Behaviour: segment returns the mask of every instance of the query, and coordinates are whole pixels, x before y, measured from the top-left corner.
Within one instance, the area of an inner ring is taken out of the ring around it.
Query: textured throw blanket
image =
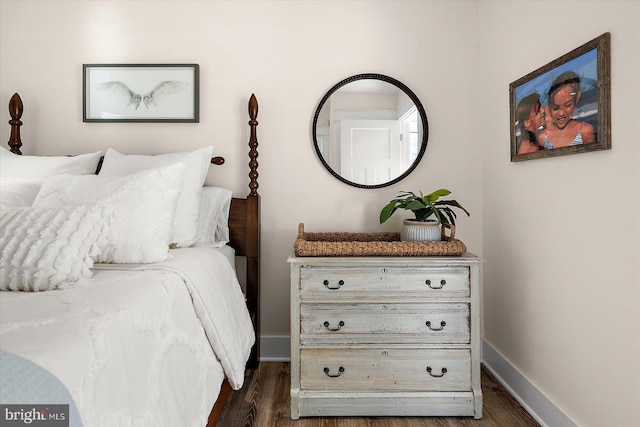
[[[44,367],[64,384],[74,401],[85,427],[200,427],[205,425],[225,375],[233,387],[241,388],[244,378],[244,367],[255,337],[243,294],[232,267],[226,257],[215,248],[187,248],[172,250],[173,259],[162,263],[139,265],[95,264],[93,277],[67,289],[42,292],[0,292],[0,346],[5,350]]]

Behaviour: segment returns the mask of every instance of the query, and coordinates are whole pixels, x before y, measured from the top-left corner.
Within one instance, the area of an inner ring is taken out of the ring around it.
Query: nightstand
[[[465,416],[482,417],[482,394],[480,380],[480,258],[467,252],[463,256],[438,257],[299,257],[292,254],[289,258],[291,278],[291,419],[309,416]]]

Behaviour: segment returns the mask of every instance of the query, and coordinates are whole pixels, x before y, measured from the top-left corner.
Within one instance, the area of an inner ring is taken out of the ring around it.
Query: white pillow
[[[0,177],[0,207],[4,208],[17,207],[30,207],[35,199],[38,193],[42,183],[40,180],[34,179],[22,178]]]
[[[24,178],[44,180],[50,176],[61,174],[86,175],[95,173],[102,153],[98,152],[73,156],[32,156],[18,155],[0,147],[0,177]]]
[[[103,176],[99,175],[87,176],[62,175],[51,177],[45,181],[34,203],[35,207],[58,207],[84,204],[114,207],[114,215],[107,236],[107,241],[100,245],[101,252],[95,261],[105,263],[146,263],[162,261],[169,259],[170,232],[178,193],[181,187],[185,167],[184,163],[177,163],[166,167],[149,170],[126,176]]]
[[[171,242],[180,247],[188,247],[195,243],[197,236],[199,206],[201,191],[207,175],[214,147],[210,146],[193,151],[151,156],[147,155],[124,155],[110,148],[107,151],[99,174],[107,176],[122,175],[138,172],[144,170],[166,166],[178,162],[184,162],[186,166],[183,184],[177,203],[172,229]]]
[[[83,278],[92,277],[93,258],[99,252],[98,243],[103,237],[103,231],[107,228],[112,209],[108,207],[98,207],[78,206],[59,209],[35,208],[13,208],[0,210],[0,246],[3,250],[0,254],[0,290],[42,291],[65,287]]]
[[[229,242],[229,229],[228,224],[230,207],[233,191],[218,187],[204,187],[201,194],[198,233],[197,246],[223,246]]]

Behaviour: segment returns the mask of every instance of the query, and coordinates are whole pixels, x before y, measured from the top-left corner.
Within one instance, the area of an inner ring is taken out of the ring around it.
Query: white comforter
[[[225,374],[235,389],[242,387],[245,365],[255,338],[244,298],[232,267],[221,253],[211,247],[172,250],[173,259],[162,263],[135,266],[96,265],[94,276],[71,289],[42,292],[0,292],[0,347],[45,367],[65,384],[75,401],[85,426],[204,426]]]

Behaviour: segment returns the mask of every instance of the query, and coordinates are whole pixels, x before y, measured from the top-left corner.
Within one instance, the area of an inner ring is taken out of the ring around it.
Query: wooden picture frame
[[[510,107],[510,145],[512,162],[600,150],[611,149],[610,74],[610,33],[605,33],[600,36],[521,78],[511,83],[509,87]]]
[[[195,123],[199,122],[199,64],[83,64],[83,122],[172,122]]]

